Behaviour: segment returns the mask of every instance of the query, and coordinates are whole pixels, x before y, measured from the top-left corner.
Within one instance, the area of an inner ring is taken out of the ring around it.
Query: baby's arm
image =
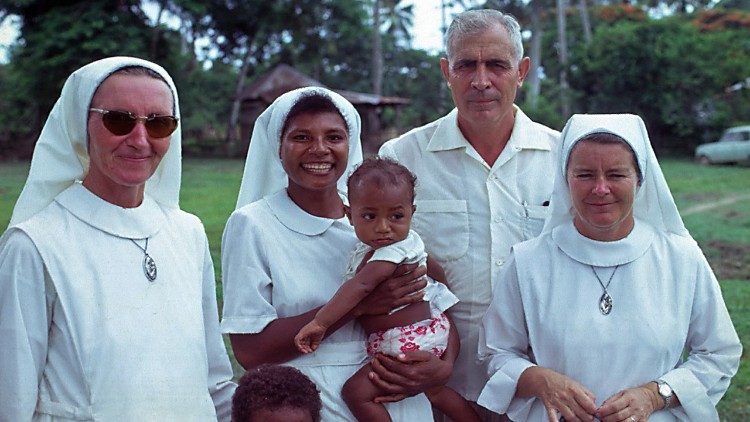
[[[428,256],[427,259],[427,275],[433,279],[441,283],[446,284],[447,278],[443,269],[441,265],[435,260]]]
[[[385,261],[373,261],[367,263],[357,272],[355,276],[345,282],[338,290],[328,303],[319,309],[313,320],[300,329],[294,340],[298,349],[304,353],[309,353],[315,350],[323,338],[327,329],[350,311],[363,299],[368,295],[382,282],[388,279],[393,273],[397,264]]]

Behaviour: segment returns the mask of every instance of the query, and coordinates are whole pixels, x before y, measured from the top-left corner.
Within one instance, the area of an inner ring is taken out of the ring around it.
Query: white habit
[[[679,400],[680,406],[652,413],[649,421],[719,421],[715,406],[726,390],[738,366],[741,346],[724,303],[717,280],[698,246],[684,227],[649,140],[644,123],[637,115],[574,115],[568,122],[563,132],[550,214],[540,237],[514,246],[508,265],[499,271],[492,302],[483,320],[480,338],[480,354],[489,360],[490,379],[479,397],[479,404],[520,421],[548,420],[541,399],[514,398],[519,377],[531,364],[549,368],[580,383],[594,394],[597,407],[616,392],[658,380],[666,381]],[[634,227],[626,237],[613,241],[598,241],[581,235],[575,227],[566,173],[568,158],[576,143],[587,135],[601,132],[614,134],[625,140],[632,150],[639,170],[639,182],[633,202]],[[610,314],[600,312],[600,299],[604,291],[603,284],[613,301]]]
[[[0,339],[0,421],[130,420],[153,421],[173,420],[198,421],[217,420],[217,411],[224,421],[229,419],[233,390],[232,373],[218,325],[213,267],[204,230],[198,218],[174,208],[163,207],[147,196],[138,208],[124,209],[105,201],[77,183],[60,193],[44,210],[6,232],[0,243]],[[149,237],[148,252],[157,264],[157,280],[147,280],[142,265],[145,254],[130,239],[145,247],[144,239]]]
[[[580,235],[571,223],[561,225],[542,237],[514,246],[512,259],[499,275],[504,281],[496,286],[493,302],[482,323],[486,346],[479,349],[491,356],[489,366],[493,374],[478,400],[481,405],[519,421],[545,421],[547,413],[541,400],[513,398],[519,375],[532,364],[552,369],[577,381],[594,393],[597,406],[616,392],[661,378],[669,384],[682,403],[680,407],[653,413],[649,421],[718,421],[715,405],[726,390],[737,366],[741,348],[721,295],[719,285],[702,253],[693,240],[673,234],[658,233],[644,221],[636,221],[636,227],[626,239],[613,242],[599,242]],[[605,285],[617,264],[619,264],[608,290],[614,301],[610,315],[599,312],[599,299],[603,292],[592,271],[593,265]],[[690,351],[687,361],[682,360],[683,349]]]
[[[226,227],[222,247],[223,284],[225,301],[221,326],[224,333],[259,333],[274,319],[298,315],[325,304],[342,284],[350,255],[357,241],[353,229],[346,218],[330,219],[312,216],[297,206],[283,190],[236,210],[231,216]],[[326,338],[314,353],[300,356],[285,363],[297,368],[309,377],[320,388],[323,405],[322,420],[328,422],[354,421],[353,416],[341,398],[341,387],[367,360],[364,330],[353,320],[343,326]],[[386,406],[393,420],[407,422],[432,420],[432,414],[428,401],[423,394]]]

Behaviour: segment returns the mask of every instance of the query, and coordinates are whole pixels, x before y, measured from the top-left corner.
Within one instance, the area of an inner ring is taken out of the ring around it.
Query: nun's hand
[[[413,303],[422,302],[424,293],[421,291],[427,284],[427,279],[423,277],[426,273],[426,267],[415,264],[400,264],[396,269],[393,276],[389,279],[379,284],[366,298],[361,301],[357,307],[356,314],[357,317],[364,315],[379,315],[386,314],[393,309],[403,305],[408,305]]]
[[[651,414],[655,411],[663,407],[663,401],[656,392],[647,385],[623,390],[608,398],[596,412],[597,417],[603,422],[625,421],[630,422],[647,421]]]
[[[595,403],[595,396],[581,384],[564,375],[547,368],[534,366],[525,370],[519,379],[518,395],[522,397],[536,396],[542,401],[547,411],[549,422],[557,422],[562,417],[566,422],[583,421],[593,421],[594,415],[597,410]]]

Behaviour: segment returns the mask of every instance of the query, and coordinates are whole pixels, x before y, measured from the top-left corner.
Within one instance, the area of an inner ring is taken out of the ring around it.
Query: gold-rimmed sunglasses
[[[95,108],[90,108],[90,111],[96,112],[102,114],[102,120],[104,127],[116,136],[121,136],[129,134],[138,122],[143,122],[149,136],[156,138],[164,138],[169,136],[173,133],[177,126],[179,120],[176,116],[160,115],[138,116],[132,113],[125,111],[110,110]]]

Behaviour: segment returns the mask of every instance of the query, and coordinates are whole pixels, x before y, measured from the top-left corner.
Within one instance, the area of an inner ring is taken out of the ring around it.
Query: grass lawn
[[[683,217],[686,225],[703,249],[719,278],[726,302],[745,350],[739,371],[726,395],[718,405],[722,420],[733,421],[750,420],[750,361],[747,350],[750,346],[750,198],[750,168],[735,166],[699,166],[685,160],[666,159],[662,161],[662,167],[679,209],[686,210],[699,205],[712,204],[729,197],[746,197],[702,212],[692,213]],[[240,160],[206,159],[186,159],[183,168],[181,207],[201,218],[207,230],[218,281],[220,278],[220,253],[221,237],[226,220],[234,208],[244,163]],[[28,163],[14,163],[0,162],[0,229],[7,226],[15,202],[28,172]],[[222,304],[220,283],[216,291]],[[240,367],[235,367],[239,376]]]

